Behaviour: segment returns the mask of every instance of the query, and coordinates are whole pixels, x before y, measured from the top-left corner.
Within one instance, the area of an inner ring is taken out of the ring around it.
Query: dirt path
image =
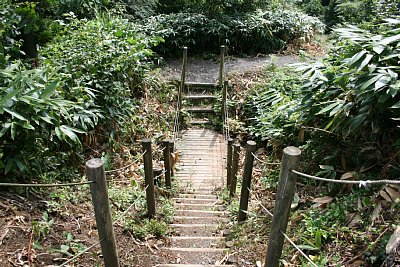
[[[266,56],[242,58],[227,57],[225,63],[225,70],[227,74],[238,73],[243,73],[258,69],[272,62],[273,61],[276,66],[282,66],[300,61],[296,56],[288,55],[275,55],[272,60],[270,56]],[[194,82],[214,82],[218,79],[219,67],[219,63],[214,60],[207,60],[195,58],[188,58],[188,64],[187,81]],[[180,59],[166,60],[166,66],[162,68],[161,73],[166,80],[178,80],[180,79],[182,63]]]

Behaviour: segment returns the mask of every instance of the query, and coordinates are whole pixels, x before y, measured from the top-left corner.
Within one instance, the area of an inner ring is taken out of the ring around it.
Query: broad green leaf
[[[382,74],[374,74],[372,78],[367,81],[362,85],[360,89],[363,90],[364,90],[373,84],[383,76],[385,75]]]
[[[389,82],[390,84],[391,78],[387,76],[383,76],[378,80],[376,82],[374,88],[375,91],[377,91],[383,87],[388,86]]]
[[[78,137],[74,132],[74,129],[65,125],[64,125],[60,126],[60,128],[61,132],[67,136],[74,142],[78,144],[80,144],[80,141]]]
[[[4,110],[11,115],[16,118],[24,121],[28,121],[28,120],[18,113],[6,107],[4,107]]]
[[[24,121],[20,122],[22,121],[19,121],[15,122],[16,124],[26,129],[31,130],[35,130],[35,128],[30,124],[26,121]]]
[[[41,99],[46,99],[52,95],[55,91],[55,90],[59,85],[60,81],[58,80],[56,80],[54,81],[47,86],[40,96]]]
[[[373,55],[369,54],[367,54],[365,58],[361,63],[357,70],[358,71],[362,70],[365,66],[369,64],[369,63],[373,57]]]
[[[385,50],[386,46],[382,45],[377,45],[373,47],[373,51],[378,54],[380,54]]]
[[[350,60],[348,64],[349,64],[349,67],[353,67],[353,65],[359,61],[367,52],[366,50],[363,50],[359,52],[354,55],[353,56]]]
[[[325,113],[331,110],[336,107],[336,106],[340,104],[340,102],[335,102],[331,104],[324,108],[320,111],[317,113],[315,114],[317,115]]]
[[[400,101],[395,104],[396,105],[391,106],[391,108],[400,108]]]
[[[392,36],[382,39],[379,43],[383,45],[388,45],[394,42],[396,42],[400,41],[400,34],[399,34]]]
[[[17,89],[13,88],[13,90],[9,93],[1,98],[0,101],[0,106],[4,106],[5,103],[12,98],[18,94],[22,89],[23,88],[19,88]]]
[[[11,125],[11,123],[5,123],[2,128],[0,132],[0,137],[1,137],[10,129]]]

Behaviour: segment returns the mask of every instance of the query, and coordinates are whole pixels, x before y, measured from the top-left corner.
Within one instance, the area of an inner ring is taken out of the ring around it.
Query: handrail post
[[[118,267],[119,265],[112,219],[108,195],[108,191],[103,160],[96,158],[86,161],[86,174],[89,180],[94,182],[90,184],[90,190],[92,197],[96,221],[96,224],[99,236],[103,256],[106,267]]]
[[[170,160],[171,156],[170,149],[170,140],[164,140],[163,142],[163,146],[164,150],[163,153],[164,161],[165,177],[165,181],[166,187],[170,189],[171,187],[171,165]]]
[[[279,260],[281,256],[284,241],[284,237],[281,232],[285,233],[287,227],[289,216],[290,208],[295,192],[295,186],[297,175],[292,172],[292,170],[296,170],[301,156],[301,150],[296,147],[291,146],[284,149],[282,158],[279,181],[277,191],[274,211],[269,239],[268,247],[266,255],[265,267],[275,267],[279,266]]]
[[[175,160],[175,159],[172,160],[170,160],[170,165],[171,177],[174,177]],[[172,141],[169,141],[170,151],[170,159],[172,159],[172,153],[174,153],[174,149],[175,149],[174,145],[174,141],[170,140]]]
[[[224,84],[222,90],[222,98],[221,113],[222,121],[224,125],[222,126],[225,127],[225,123],[228,123],[225,120],[225,114],[227,110],[227,97],[228,81],[224,81]]]
[[[187,53],[188,49],[187,47],[183,47],[183,51],[182,68],[181,79],[181,83],[180,87],[178,91],[178,110],[180,111],[182,107],[182,97],[183,91],[185,87],[186,72],[187,64]]]
[[[229,190],[230,188],[231,181],[232,165],[232,149],[233,139],[231,138],[228,139],[227,156],[227,185],[226,185]]]
[[[237,180],[237,175],[239,162],[240,148],[240,144],[237,144],[237,143],[233,145],[232,160],[232,166],[230,182],[230,196],[232,197],[234,196],[236,192]]]
[[[154,182],[153,166],[152,159],[152,155],[151,140],[149,139],[143,139],[142,142],[142,147],[144,155],[143,154],[144,166],[145,179],[146,193],[146,197],[148,212],[148,217],[152,218],[156,215],[155,204]]]
[[[223,86],[224,72],[224,60],[225,50],[225,46],[223,45],[221,45],[220,54],[220,60],[219,77],[219,86],[221,87]]]
[[[242,222],[246,220],[247,216],[248,204],[250,190],[251,186],[251,182],[253,166],[254,157],[253,154],[256,150],[256,143],[253,141],[247,141],[246,148],[245,164],[243,173],[242,182],[241,195],[240,200],[239,213],[238,218],[238,222]]]

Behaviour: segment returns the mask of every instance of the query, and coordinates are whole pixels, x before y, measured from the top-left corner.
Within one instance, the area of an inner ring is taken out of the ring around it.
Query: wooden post
[[[142,142],[142,148],[144,153],[143,157],[144,163],[145,181],[146,191],[146,196],[148,212],[148,215],[150,218],[155,216],[156,213],[155,208],[155,203],[154,182],[153,170],[152,155],[151,140],[149,139],[143,139]]]
[[[174,141],[171,140],[169,143],[170,147],[170,151],[171,159],[170,163],[171,177],[175,176],[174,175],[175,161],[175,159],[172,160],[172,153],[174,153]]]
[[[291,204],[294,197],[296,180],[297,176],[290,170],[296,170],[300,159],[301,151],[297,148],[292,146],[284,148],[282,158],[279,182],[277,190],[275,205],[269,239],[268,247],[266,255],[265,267],[275,267],[279,266],[279,260],[281,256],[284,241],[284,237],[281,232],[286,232]]]
[[[227,156],[227,188],[230,189],[231,180],[232,166],[232,149],[233,139],[231,138],[228,139]]]
[[[103,256],[106,267],[118,267],[119,265],[113,225],[110,208],[108,194],[108,190],[103,162],[101,159],[95,158],[86,162],[86,174],[89,180],[94,182],[90,184],[90,189],[95,213],[96,223],[100,241]]]
[[[224,72],[224,60],[225,50],[225,46],[223,45],[221,45],[220,56],[220,60],[219,77],[219,86],[221,87],[223,86]]]
[[[163,144],[164,152],[163,150],[164,161],[165,177],[165,181],[166,187],[170,189],[171,187],[171,160],[170,144],[170,140],[165,140],[164,139]]]
[[[240,202],[238,221],[241,222],[245,221],[247,217],[248,204],[249,196],[251,185],[251,181],[253,166],[254,157],[253,154],[256,150],[256,143],[253,141],[247,141],[246,150],[245,163],[242,180],[242,184]]]
[[[237,175],[239,162],[240,148],[240,144],[234,144],[233,146],[232,165],[231,175],[230,182],[230,196],[232,197],[235,195],[236,191],[237,179]]]
[[[187,64],[187,52],[188,48],[184,46],[183,51],[182,69],[181,78],[181,85],[178,92],[178,110],[181,110],[182,106],[182,94],[185,87],[186,72]]]
[[[222,100],[221,113],[223,125],[223,127],[227,126],[224,124],[228,122],[224,120],[227,118],[225,117],[225,113],[227,109],[227,95],[228,81],[224,81],[224,84],[222,90]]]

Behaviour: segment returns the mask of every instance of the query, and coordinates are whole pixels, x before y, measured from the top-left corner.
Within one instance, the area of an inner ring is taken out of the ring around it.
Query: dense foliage
[[[41,61],[55,70],[62,72],[68,77],[63,90],[66,98],[71,100],[82,95],[94,99],[94,103],[101,108],[109,122],[114,121],[118,124],[123,123],[124,119],[132,115],[136,108],[134,101],[135,97],[141,96],[142,86],[141,80],[145,72],[150,69],[153,53],[151,48],[163,40],[156,35],[147,36],[139,32],[140,28],[126,20],[103,17],[93,20],[73,20],[64,31],[68,33],[58,37],[41,50]]]
[[[225,15],[213,18],[197,13],[180,13],[150,17],[146,23],[149,34],[156,30],[160,31],[165,41],[159,48],[159,52],[163,54],[170,54],[177,53],[182,46],[188,46],[193,50],[198,52],[207,51],[219,48],[214,44],[226,44],[231,51],[244,53],[253,52],[260,52],[265,53],[272,52],[283,49],[286,44],[301,37],[310,39],[315,34],[323,31],[324,26],[318,19],[308,16],[301,12],[292,10],[278,10],[260,10],[253,12],[233,16]]]
[[[8,51],[19,52],[18,45],[6,48],[3,59],[3,67],[0,71],[2,78],[0,84],[0,107],[2,131],[0,133],[2,139],[0,168],[6,173],[20,173],[34,177],[39,177],[54,167],[50,165],[71,165],[71,160],[80,156],[82,136],[99,125],[112,136],[124,131],[132,132],[131,124],[139,118],[132,115],[140,109],[139,103],[145,89],[146,72],[151,69],[153,52],[151,48],[163,39],[155,35],[148,36],[140,32],[139,26],[126,20],[105,16],[90,20],[80,20],[70,16],[67,20],[61,22],[59,35],[40,50],[41,67],[32,70],[20,60],[13,63],[12,59],[18,57]],[[10,25],[9,30],[17,29]]]
[[[392,176],[399,173],[398,158],[396,154],[398,150],[398,123],[400,102],[399,93],[399,32],[399,20],[388,19],[385,24],[379,25],[382,33],[378,35],[353,26],[336,30],[340,41],[337,45],[323,61],[312,64],[305,64],[297,69],[303,72],[303,80],[299,77],[292,77],[286,73],[281,77],[277,75],[261,88],[253,92],[248,99],[248,109],[256,114],[249,126],[250,133],[265,139],[280,140],[299,143],[298,134],[300,132],[300,141],[304,141],[304,128],[294,127],[302,125],[306,129],[317,129],[319,133],[310,134],[310,140],[315,144],[322,142],[331,143],[331,151],[327,144],[322,150],[319,144],[312,148],[320,151],[313,156],[319,155],[316,162],[332,163],[342,168],[364,168],[374,165],[382,167],[385,175]],[[325,134],[328,138],[322,138]]]

